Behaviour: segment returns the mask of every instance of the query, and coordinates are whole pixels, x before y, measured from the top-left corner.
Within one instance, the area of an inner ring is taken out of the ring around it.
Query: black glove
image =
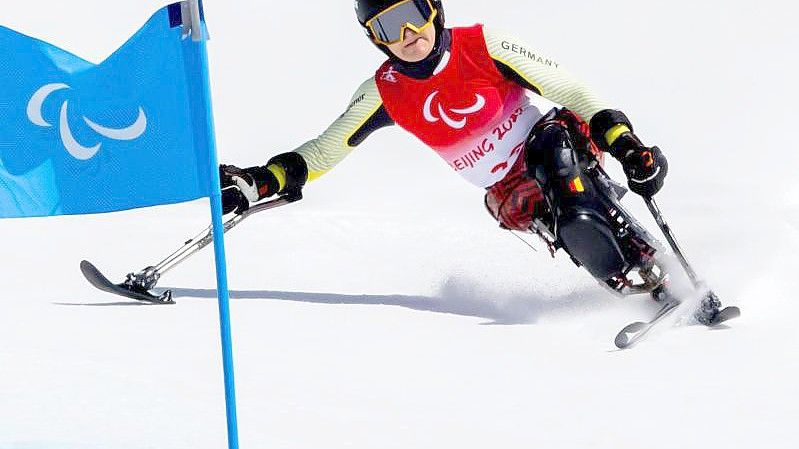
[[[617,139],[611,147],[611,153],[621,162],[628,179],[628,185],[633,192],[646,198],[651,198],[661,189],[668,171],[668,164],[667,160],[658,147],[646,148],[634,134],[628,133]]]
[[[254,203],[277,193],[279,189],[279,183],[274,174],[264,166],[252,167],[244,169],[231,165],[220,165],[220,179],[222,190],[223,215],[233,212],[240,214],[249,209],[250,203]]]

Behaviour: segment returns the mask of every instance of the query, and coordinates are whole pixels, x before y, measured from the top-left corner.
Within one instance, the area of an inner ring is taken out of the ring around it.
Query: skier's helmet
[[[372,41],[376,45],[383,51],[388,53],[386,46],[402,40],[406,29],[411,29],[418,32],[432,24],[440,32],[444,26],[444,13],[441,0],[355,0],[356,15],[360,23]]]

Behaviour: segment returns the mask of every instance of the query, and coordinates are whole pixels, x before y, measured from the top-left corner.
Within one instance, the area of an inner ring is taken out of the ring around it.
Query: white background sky
[[[618,1],[611,3],[584,1],[556,2],[507,0],[494,2],[451,0],[445,4],[449,25],[466,25],[479,22],[513,32],[544,54],[549,54],[629,114],[645,142],[659,145],[674,162],[672,182],[698,194],[713,185],[736,184],[722,178],[751,179],[752,173],[770,176],[769,185],[750,184],[744,189],[760,196],[774,197],[793,186],[790,175],[798,160],[793,130],[799,96],[795,82],[798,34],[792,21],[797,7],[788,1]],[[240,0],[234,2],[209,0],[206,6],[213,39],[210,48],[221,156],[226,160],[252,164],[294,147],[319,133],[339,114],[360,82],[371,74],[384,56],[373,49],[355,22],[350,0],[304,2]],[[135,31],[163,1],[107,2],[79,0],[67,2],[7,2],[0,16],[3,24],[62,46],[90,60],[101,61]],[[369,182],[403,172],[420,163],[435,160],[397,130],[376,134],[365,147],[370,159],[346,163],[353,168],[341,177],[366,176]],[[379,150],[398,141],[409,150],[398,155]]]

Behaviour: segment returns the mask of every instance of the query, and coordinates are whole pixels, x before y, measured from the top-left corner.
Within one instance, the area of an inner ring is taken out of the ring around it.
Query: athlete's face
[[[417,33],[407,28],[402,41],[388,46],[389,50],[397,57],[402,60],[408,62],[418,62],[426,58],[432,51],[435,43],[436,35],[436,31],[435,26],[429,25],[421,33]]]

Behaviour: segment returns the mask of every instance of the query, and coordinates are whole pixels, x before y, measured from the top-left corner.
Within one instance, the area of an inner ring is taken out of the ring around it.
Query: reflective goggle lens
[[[368,21],[367,24],[372,31],[376,42],[389,45],[402,41],[405,28],[410,27],[415,28],[415,31],[420,30],[431,22],[435,15],[435,12],[428,2],[424,2],[424,7],[420,9],[418,5],[412,0],[406,0],[387,9]]]

